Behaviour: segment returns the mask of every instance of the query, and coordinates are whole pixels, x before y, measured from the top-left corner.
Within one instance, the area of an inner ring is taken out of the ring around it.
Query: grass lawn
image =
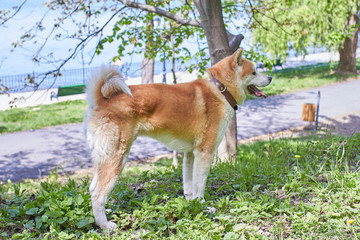
[[[58,125],[63,124],[83,122],[84,112],[87,106],[86,102],[83,100],[76,100],[74,101],[67,101],[49,105],[43,105],[34,107],[20,108],[11,109],[3,111],[0,111],[0,133],[21,131],[24,130],[39,129],[44,127]]]
[[[22,183],[8,183],[0,186],[0,239],[13,239],[358,239],[360,235],[360,173],[359,169],[360,157],[360,133],[351,137],[329,136],[316,136],[299,139],[286,139],[263,141],[239,146],[237,162],[233,165],[225,163],[213,165],[208,179],[204,204],[197,201],[186,201],[182,194],[182,180],[181,167],[177,169],[171,168],[171,160],[167,159],[154,163],[149,171],[149,166],[132,167],[125,170],[107,203],[108,217],[116,222],[120,228],[114,233],[100,230],[94,223],[89,192],[89,178],[72,179],[65,177],[60,181],[55,171],[43,182],[28,180]]]
[[[275,95],[292,92],[297,90],[313,88],[340,82],[352,79],[358,78],[358,75],[346,75],[335,73],[338,64],[335,62],[333,63],[321,63],[313,65],[306,66],[294,68],[290,68],[281,70],[276,70],[272,72],[267,72],[265,73],[273,77],[272,83],[263,90],[270,95]],[[357,60],[357,68],[360,69],[360,57]]]
[[[75,101],[63,102],[50,105],[44,105],[33,107],[0,111],[0,134],[7,132],[12,132],[26,130],[43,128],[43,127],[69,123],[82,122],[83,120],[84,112],[87,106],[85,100],[79,100]],[[273,77],[272,83],[262,90],[268,95],[274,95],[292,92],[298,90],[311,88],[344,81],[355,78],[355,75],[340,75],[334,72],[337,66],[335,62],[334,64],[327,63],[325,64],[319,64],[303,67],[293,68],[281,70],[277,70],[271,73],[265,73]],[[360,70],[360,57],[357,62],[358,67]]]

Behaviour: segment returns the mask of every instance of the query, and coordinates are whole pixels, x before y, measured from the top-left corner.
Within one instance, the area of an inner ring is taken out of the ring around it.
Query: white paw
[[[214,207],[207,207],[207,211],[206,209],[205,212],[210,213],[216,213],[217,209]]]
[[[115,231],[117,228],[117,224],[113,222],[108,221],[106,224],[103,224],[99,226],[103,229],[109,229],[111,231]]]
[[[186,200],[192,200],[192,194],[184,194]]]
[[[107,228],[112,231],[115,231],[117,228],[117,224],[113,222],[108,221],[110,222],[107,223]]]
[[[194,197],[192,198],[193,200],[196,199],[199,201],[201,202],[199,203],[204,203],[205,201],[204,197]]]

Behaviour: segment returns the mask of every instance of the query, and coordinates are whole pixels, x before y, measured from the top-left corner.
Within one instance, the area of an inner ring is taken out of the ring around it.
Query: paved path
[[[26,131],[0,135],[0,181],[9,179],[16,181],[29,177],[40,177],[46,175],[56,166],[60,166],[67,171],[74,171],[92,166],[86,144],[83,135],[82,124],[70,124],[30,131]],[[360,110],[360,79],[348,82],[294,93],[275,96],[264,99],[246,101],[237,111],[238,131],[238,139],[244,139],[260,135],[271,133],[307,124],[301,121],[302,103],[316,103],[317,91],[321,91],[320,114],[320,120],[331,119],[341,115],[348,114]],[[137,139],[132,148],[128,160],[134,160],[170,153],[161,143],[151,139],[142,137]]]

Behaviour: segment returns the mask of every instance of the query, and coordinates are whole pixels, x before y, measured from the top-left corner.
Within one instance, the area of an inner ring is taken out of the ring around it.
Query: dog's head
[[[239,48],[234,54],[223,59],[213,66],[206,71],[212,76],[216,78],[226,86],[228,90],[233,96],[237,102],[238,105],[242,104],[246,97],[246,94],[256,97],[268,97],[257,87],[264,87],[270,84],[272,80],[272,78],[263,74],[256,72],[254,65],[252,62],[242,57],[243,50]]]

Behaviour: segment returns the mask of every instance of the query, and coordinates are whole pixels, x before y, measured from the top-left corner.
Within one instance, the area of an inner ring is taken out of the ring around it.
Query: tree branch
[[[276,18],[270,17],[269,15],[262,13],[264,12],[258,11],[258,13],[272,20],[272,21],[276,23],[276,24],[279,28],[281,30],[287,34],[291,36],[295,36],[295,35],[285,30],[280,22],[278,22]],[[253,17],[258,24],[264,29],[268,31],[271,31],[271,29],[264,27],[255,17],[255,13],[254,9],[255,9],[252,4],[251,0],[248,0],[249,4],[251,8],[252,14],[253,12]]]
[[[182,25],[187,25],[202,28],[202,26],[200,22],[196,20],[187,19],[167,11],[163,10],[160,8],[145,4],[143,4],[126,0],[118,0],[126,6],[132,8],[140,9],[149,12],[155,13],[177,22]]]
[[[21,9],[27,1],[28,0],[24,0],[16,10],[10,17],[6,18],[1,22],[0,21],[0,26],[3,25],[17,14]]]
[[[48,75],[54,74],[54,76],[58,76],[59,73],[63,66],[78,53],[79,48],[83,47],[89,39],[102,33],[104,29],[118,13],[122,11],[122,10],[126,8],[124,7],[114,13],[106,22],[101,28],[94,32],[88,35],[83,39],[79,39],[82,40],[77,44],[75,48],[69,56],[64,60],[62,62],[56,69],[49,71],[45,73],[43,78],[42,79],[39,83],[37,83],[38,86],[46,79]]]
[[[230,33],[230,32],[226,30],[228,40],[229,44],[230,51],[232,55],[237,49],[238,49],[241,43],[244,38],[244,36],[242,34],[234,35]]]

